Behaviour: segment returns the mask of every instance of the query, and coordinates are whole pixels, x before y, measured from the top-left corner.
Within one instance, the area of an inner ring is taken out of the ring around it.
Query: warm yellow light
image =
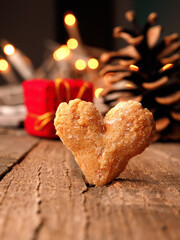
[[[67,46],[71,49],[76,49],[78,46],[78,41],[74,38],[70,38],[67,42]]]
[[[11,44],[6,44],[3,49],[3,50],[6,55],[10,55],[14,54],[15,49],[13,45]]]
[[[134,87],[133,86],[133,85],[129,83],[125,85],[125,87],[130,88]]]
[[[66,15],[64,19],[65,24],[69,25],[67,26],[72,26],[76,23],[76,19],[74,15],[69,13],[69,14]]]
[[[137,71],[135,72],[139,71],[139,67],[133,64],[132,63],[129,67],[132,71]]]
[[[165,65],[161,68],[161,71],[164,71],[169,69],[173,67],[174,65],[171,63],[169,63]]]
[[[88,61],[88,67],[91,69],[97,69],[99,65],[99,64],[98,60],[94,58],[90,58]]]
[[[94,93],[96,98],[97,98],[101,95],[100,94],[103,90],[103,88],[98,88],[94,91],[96,92]]]
[[[9,66],[8,62],[4,59],[0,59],[0,71],[4,72],[5,70],[6,72]]]
[[[62,45],[62,46],[58,48],[58,49],[54,51],[53,56],[53,58],[57,61],[63,60],[64,59],[69,56],[70,52],[70,50],[66,45]]]
[[[78,70],[84,70],[86,67],[86,63],[83,59],[79,59],[77,60],[76,60],[75,64],[75,68]]]

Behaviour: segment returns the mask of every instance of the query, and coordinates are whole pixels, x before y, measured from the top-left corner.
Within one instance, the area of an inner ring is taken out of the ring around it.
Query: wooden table
[[[180,149],[178,143],[157,143],[153,144],[142,154],[132,159],[124,172],[119,178],[109,185],[102,187],[90,187],[85,184],[83,175],[70,152],[62,144],[59,140],[46,140],[37,138],[27,135],[24,131],[8,130],[1,129],[0,136],[0,240],[53,240],[60,239],[67,240],[72,239],[83,240],[112,240],[116,239],[127,240],[155,240],[180,239]]]

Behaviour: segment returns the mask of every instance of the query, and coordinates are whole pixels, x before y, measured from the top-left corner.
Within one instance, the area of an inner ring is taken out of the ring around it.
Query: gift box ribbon
[[[55,116],[55,112],[47,112],[41,115],[34,114],[32,113],[28,113],[29,116],[36,119],[34,128],[36,129],[34,130],[40,130],[46,126],[49,123],[54,120]],[[66,102],[69,102],[71,98],[71,92],[69,83],[67,81],[63,81],[63,79],[59,78],[58,78],[54,80],[55,84],[56,95],[59,102],[63,102],[62,101],[60,94],[60,90],[61,84],[63,84],[65,88],[66,92]],[[80,88],[76,98],[80,98],[84,95],[83,94],[88,87],[88,83],[86,81]]]
[[[44,127],[49,123],[54,120],[55,114],[55,112],[47,112],[41,115],[38,115],[30,113],[28,113],[29,116],[33,118],[36,118],[34,129],[35,127],[35,130],[40,130]]]

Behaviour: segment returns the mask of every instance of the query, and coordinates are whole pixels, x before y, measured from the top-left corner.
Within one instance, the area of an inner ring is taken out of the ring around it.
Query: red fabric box
[[[26,106],[27,110],[27,115],[24,123],[26,131],[30,134],[41,137],[53,138],[57,137],[55,133],[54,122],[55,113],[58,106],[60,102],[68,102],[72,99],[79,98],[88,101],[93,101],[93,87],[92,83],[77,79],[56,79],[55,81],[44,79],[34,79],[32,80],[28,80],[24,82],[23,81],[24,102]]]

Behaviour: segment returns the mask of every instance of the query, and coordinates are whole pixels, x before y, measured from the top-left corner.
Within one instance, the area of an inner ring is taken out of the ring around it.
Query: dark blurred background
[[[42,62],[44,50],[44,43],[45,39],[51,39],[61,43],[64,43],[67,39],[67,35],[64,28],[63,21],[64,13],[69,10],[73,12],[78,19],[81,35],[84,43],[89,45],[107,49],[118,49],[122,43],[112,38],[112,33],[113,27],[120,25],[126,26],[127,23],[124,17],[124,14],[127,10],[134,9],[136,13],[140,25],[144,24],[149,13],[153,11],[157,12],[159,16],[158,22],[164,26],[163,34],[166,35],[176,32],[180,33],[180,0],[152,0],[148,1],[138,0],[105,0],[107,1],[97,0],[86,1],[78,0],[75,1],[71,0],[26,0],[28,1],[20,0],[16,1],[10,0],[1,1],[0,14],[0,39],[6,39],[24,52],[32,61],[36,68]]]

